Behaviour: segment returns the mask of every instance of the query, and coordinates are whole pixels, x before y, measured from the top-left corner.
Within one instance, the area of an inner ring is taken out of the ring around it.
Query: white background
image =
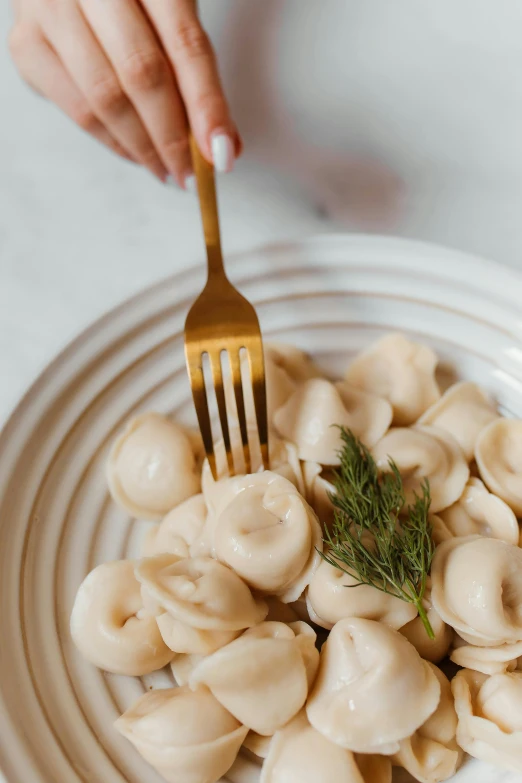
[[[412,236],[458,247],[516,266],[522,261],[522,2],[515,0],[274,0],[206,0],[202,9],[218,48],[223,75],[246,146],[246,153],[235,173],[219,182],[226,251],[337,228]],[[33,377],[66,342],[106,309],[158,278],[201,259],[202,247],[195,199],[156,183],[148,174],[118,160],[78,131],[52,107],[22,86],[3,48],[0,57],[0,422]],[[9,24],[6,2],[0,4],[0,38],[5,41]]]

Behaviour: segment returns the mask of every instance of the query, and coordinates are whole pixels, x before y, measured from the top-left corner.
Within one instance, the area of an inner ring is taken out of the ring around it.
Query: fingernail
[[[185,178],[184,183],[184,190],[192,194],[197,194],[197,185],[195,175],[191,174]]]
[[[211,144],[212,157],[215,169],[220,173],[226,173],[232,170],[234,163],[234,147],[232,139],[227,134],[217,134],[212,137]]]
[[[165,184],[170,187],[179,188],[178,182],[176,180],[172,175],[168,175],[166,179],[166,180]]]

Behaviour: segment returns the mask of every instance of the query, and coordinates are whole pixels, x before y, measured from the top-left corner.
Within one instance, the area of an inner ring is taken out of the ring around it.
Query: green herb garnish
[[[429,521],[430,493],[428,480],[423,482],[421,496],[416,495],[413,504],[406,507],[402,477],[395,463],[390,459],[388,472],[379,473],[375,462],[369,451],[350,430],[340,428],[343,445],[340,451],[341,466],[334,474],[333,482],[336,492],[330,495],[334,508],[334,520],[332,531],[327,531],[324,541],[330,548],[329,554],[321,554],[324,560],[353,577],[361,584],[369,585],[415,605],[430,639],[434,639],[434,633],[422,603],[434,550],[431,525]]]

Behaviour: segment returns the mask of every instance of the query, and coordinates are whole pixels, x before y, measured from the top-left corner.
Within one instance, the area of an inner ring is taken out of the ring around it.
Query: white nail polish
[[[232,140],[230,137],[224,134],[217,134],[213,136],[211,143],[212,157],[215,169],[220,173],[226,173],[232,170],[234,162],[234,148]]]
[[[197,190],[197,186],[195,176],[192,174],[186,177],[184,181],[184,190],[192,194],[196,194]]]
[[[170,187],[179,188],[179,186],[176,180],[172,175],[168,175],[165,184]]]

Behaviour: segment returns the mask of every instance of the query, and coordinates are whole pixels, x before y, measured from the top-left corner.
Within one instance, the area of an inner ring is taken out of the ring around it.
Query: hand
[[[169,174],[184,188],[194,185],[188,140],[189,123],[202,153],[220,171],[229,171],[241,149],[241,141],[231,118],[220,80],[213,50],[197,16],[194,0],[15,0],[15,22],[9,41],[12,57],[23,78],[38,92],[56,104],[81,127],[120,155],[143,165],[164,182]]]

